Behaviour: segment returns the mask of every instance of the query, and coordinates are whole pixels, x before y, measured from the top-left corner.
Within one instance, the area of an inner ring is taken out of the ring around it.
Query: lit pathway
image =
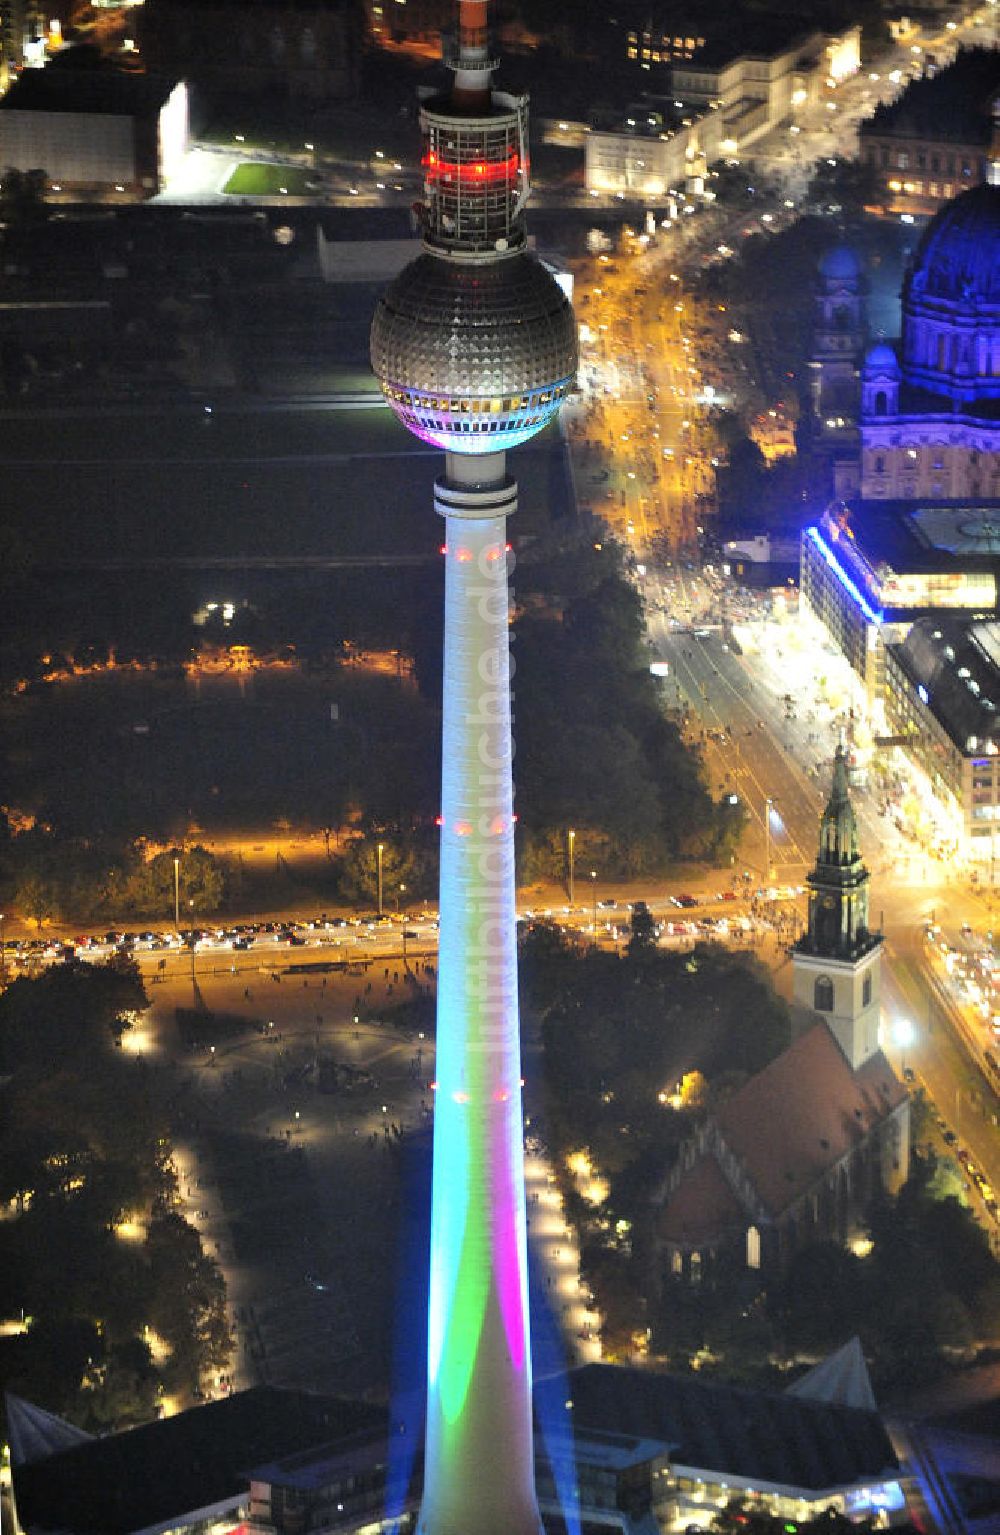
[[[598,1361],[601,1357],[598,1313],[593,1306],[590,1292],[580,1275],[580,1259],[576,1236],[565,1220],[561,1197],[551,1165],[541,1150],[529,1144],[525,1154],[525,1183],[531,1252],[551,1310],[561,1327],[569,1366]]]

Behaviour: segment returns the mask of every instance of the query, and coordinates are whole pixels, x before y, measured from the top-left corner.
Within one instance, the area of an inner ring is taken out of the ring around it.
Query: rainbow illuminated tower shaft
[[[555,415],[577,371],[577,339],[572,308],[552,274],[528,250],[523,208],[529,191],[527,99],[494,89],[486,0],[460,0],[453,90],[421,100],[423,250],[395,279],[378,302],[371,333],[372,364],[388,403],[411,433],[446,451],[446,474],[435,486],[435,508],[447,519],[439,973],[425,1471],[418,1535],[541,1535],[534,1486],[515,935],[506,529],[517,491],[505,473],[505,451],[534,437]]]
[[[516,504],[516,484],[505,477],[503,452],[473,457],[448,453],[445,477],[435,484],[435,507],[447,519],[439,968],[425,1476],[419,1530],[427,1535],[536,1535],[540,1528],[534,1488],[516,951],[506,521]]]

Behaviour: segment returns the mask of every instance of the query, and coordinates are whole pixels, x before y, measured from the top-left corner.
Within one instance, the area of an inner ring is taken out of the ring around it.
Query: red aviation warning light
[[[425,180],[431,183],[455,183],[472,186],[493,183],[515,184],[521,164],[520,155],[515,150],[502,160],[478,160],[471,163],[450,161],[441,158],[433,151],[429,151],[422,158]]]

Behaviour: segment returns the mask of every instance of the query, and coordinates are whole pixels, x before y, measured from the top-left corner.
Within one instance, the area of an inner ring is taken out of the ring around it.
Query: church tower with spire
[[[860,854],[856,819],[849,795],[846,752],[840,744],[835,754],[832,789],[820,826],[820,846],[816,864],[808,877],[809,897],[808,927],[793,951],[793,1000],[809,1012],[821,1014],[853,1070],[857,1070],[879,1050],[882,936],[869,928],[869,874]]]

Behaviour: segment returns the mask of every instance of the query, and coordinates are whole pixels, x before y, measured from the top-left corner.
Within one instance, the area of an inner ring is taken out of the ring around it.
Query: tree
[[[786,1347],[791,1351],[824,1352],[836,1348],[863,1329],[867,1299],[861,1260],[835,1241],[821,1241],[806,1245],[794,1254],[780,1282],[770,1288],[769,1309],[784,1336]]]
[[[39,873],[27,873],[17,885],[14,897],[15,905],[24,917],[33,923],[38,930],[53,917],[55,909],[55,898],[51,883]]]
[[[352,840],[337,861],[337,877],[339,889],[344,899],[374,908],[378,898],[379,866],[381,860],[381,873],[383,908],[394,909],[426,894],[432,878],[432,863],[422,849],[409,842],[403,846],[398,839],[373,834]]]
[[[174,915],[175,875],[174,860],[178,860],[179,909],[184,920],[215,914],[224,903],[226,891],[225,867],[220,860],[201,845],[184,849],[174,848],[157,855],[138,872],[131,888],[131,897],[137,910]]]
[[[629,955],[633,956],[654,947],[656,939],[656,925],[646,901],[636,901],[632,908],[630,926]]]
[[[830,157],[819,161],[806,193],[804,206],[821,214],[834,213],[860,220],[867,206],[881,204],[884,195],[877,169],[863,158],[849,159]]]

